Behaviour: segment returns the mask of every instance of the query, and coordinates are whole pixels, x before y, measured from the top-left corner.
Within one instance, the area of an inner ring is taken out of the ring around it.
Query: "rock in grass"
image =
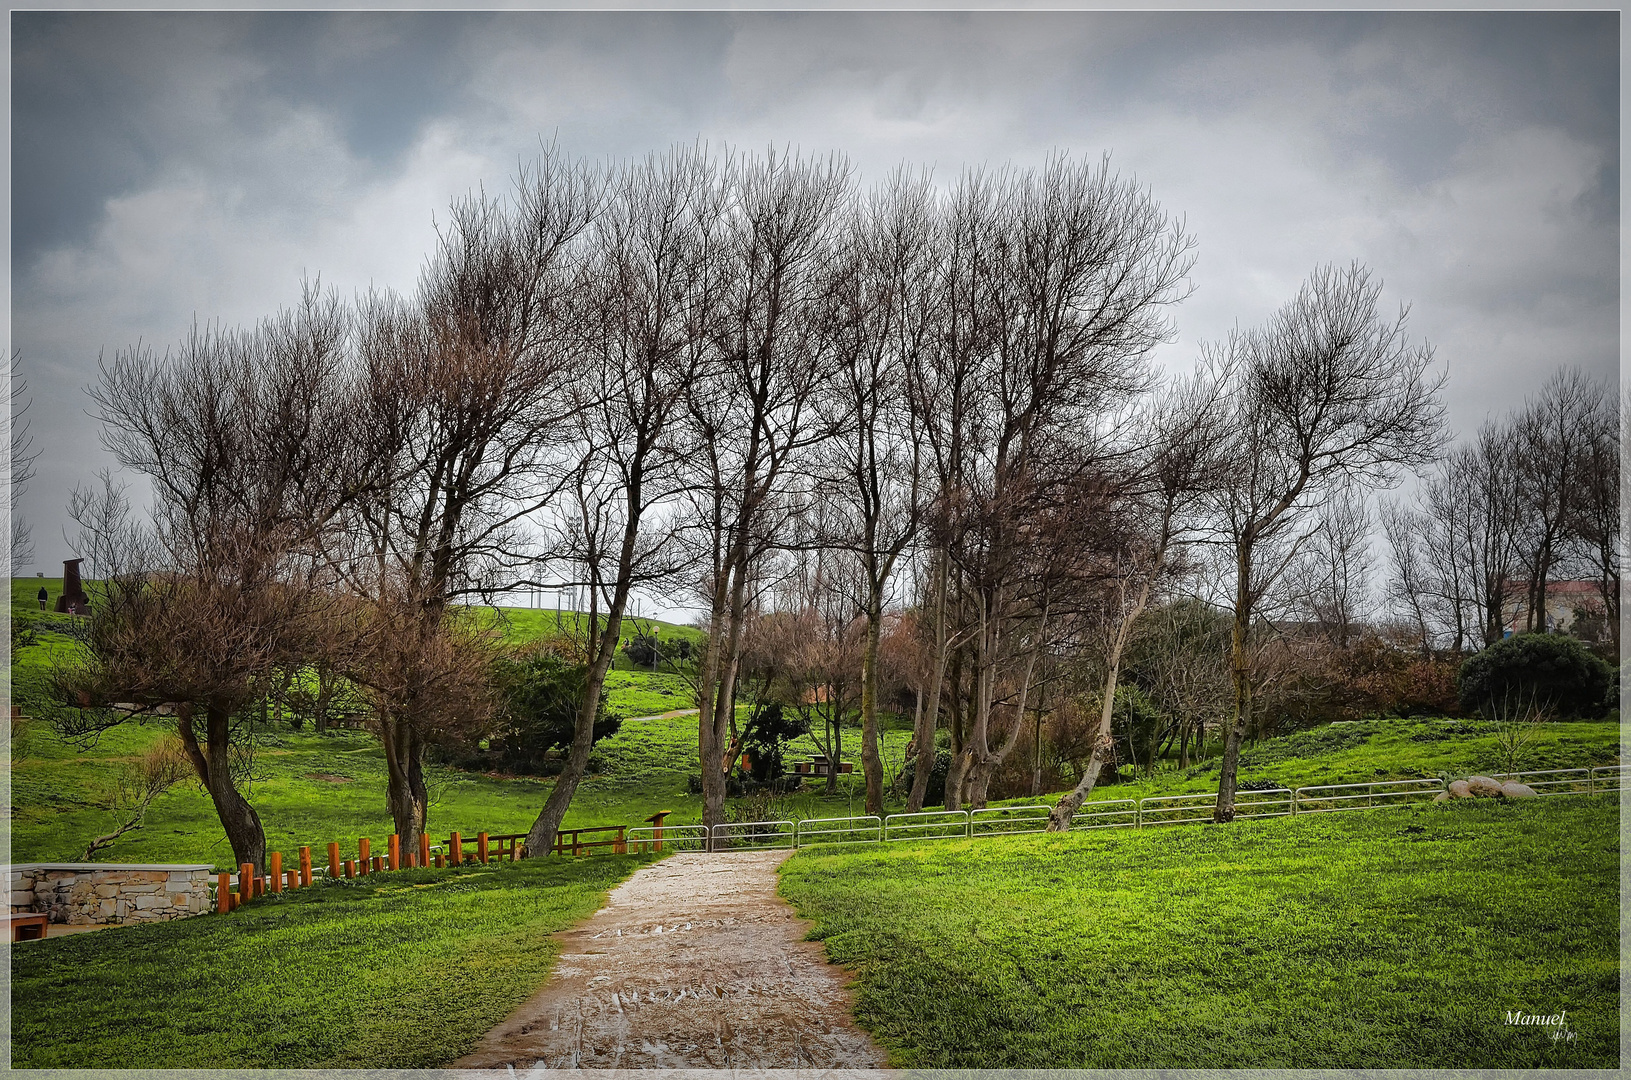
[[[1482,776],[1472,776],[1467,779],[1468,786],[1473,796],[1478,797],[1502,797],[1502,791],[1501,784],[1488,777]]]
[[[1473,798],[1468,781],[1464,780],[1457,780],[1452,782],[1448,786],[1448,794],[1455,798]]]
[[[1514,781],[1507,781],[1501,784],[1501,793],[1508,798],[1518,798],[1537,797],[1537,792],[1527,785]]]
[[[1436,803],[1450,801],[1455,797],[1448,791],[1442,791],[1436,795],[1432,801]]]

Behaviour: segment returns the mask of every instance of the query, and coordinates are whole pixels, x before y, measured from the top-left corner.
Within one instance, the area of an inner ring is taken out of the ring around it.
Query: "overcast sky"
[[[847,153],[868,181],[903,161],[931,166],[943,182],[974,163],[1039,164],[1052,149],[1111,160],[1185,221],[1198,240],[1194,295],[1175,312],[1180,336],[1159,353],[1167,367],[1187,367],[1201,342],[1263,319],[1320,262],[1362,260],[1385,280],[1384,300],[1411,304],[1411,326],[1448,366],[1451,421],[1461,433],[1515,405],[1563,363],[1612,379],[1618,368],[1618,17],[1615,13],[902,14],[558,13],[468,14],[19,13],[12,16],[12,342],[34,398],[32,432],[44,456],[20,509],[35,525],[37,569],[58,572],[68,490],[108,462],[85,410],[98,355],[138,341],[173,343],[194,318],[246,323],[296,299],[304,274],[351,292],[375,284],[410,290],[448,201],[479,186],[499,191],[545,137],[572,154],[620,158],[699,139],[757,150],[769,144]]]

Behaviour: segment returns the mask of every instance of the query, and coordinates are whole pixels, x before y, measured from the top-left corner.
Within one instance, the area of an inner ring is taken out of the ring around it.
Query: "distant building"
[[[1549,581],[1546,590],[1544,629],[1549,632],[1567,632],[1588,640],[1598,640],[1606,635],[1605,608],[1598,582],[1584,580]],[[1509,584],[1504,616],[1507,636],[1523,630],[1528,622],[1529,587],[1527,582],[1518,581]]]

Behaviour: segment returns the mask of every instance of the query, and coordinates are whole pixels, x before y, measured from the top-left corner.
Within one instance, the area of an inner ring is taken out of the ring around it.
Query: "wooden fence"
[[[356,857],[343,859],[339,842],[328,842],[326,876],[331,879],[349,879],[402,869],[441,868],[472,862],[484,866],[507,859],[513,862],[524,856],[526,833],[496,834],[480,832],[472,839],[453,831],[445,842],[433,845],[428,834],[421,834],[416,850],[402,851],[398,834],[388,836],[384,855],[373,854],[370,837],[359,837]],[[235,886],[232,872],[218,873],[215,888],[215,904],[217,912],[230,912],[254,897],[310,886],[325,870],[313,870],[312,848],[301,846],[293,863],[285,870],[282,852],[269,853],[265,875],[258,875],[252,862],[240,865]],[[558,830],[553,850],[557,854],[579,856],[601,853],[622,854],[628,852],[627,825],[607,825]],[[645,820],[660,828],[669,811],[662,811]],[[636,846],[643,850],[650,844],[641,843]]]

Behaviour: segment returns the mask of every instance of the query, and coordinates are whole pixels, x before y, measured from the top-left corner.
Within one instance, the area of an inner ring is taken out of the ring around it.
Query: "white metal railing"
[[[1073,818],[1070,827],[1071,831],[1107,828],[1137,827],[1139,823],[1138,801],[1134,799],[1087,801]],[[1108,809],[1111,807],[1121,807],[1125,809]]]
[[[708,829],[702,825],[666,825],[659,827],[644,826],[629,828],[626,833],[627,844],[631,848],[642,852],[648,850],[647,845],[664,850],[703,851],[708,850]],[[633,848],[637,844],[642,845],[637,849]]]
[[[801,848],[823,844],[869,842],[879,842],[882,837],[883,822],[879,816],[873,815],[806,819],[796,822],[794,847]]]
[[[1345,811],[1429,801],[1445,789],[1444,781],[1437,779],[1417,779],[1330,785],[1314,785],[1297,788],[1295,794],[1295,808],[1297,813]]]
[[[1295,794],[1289,789],[1280,788],[1259,790],[1237,790],[1235,802],[1235,816],[1237,820],[1244,819],[1292,815],[1295,811]]]
[[[1044,805],[1029,805],[986,808],[971,811],[969,817],[969,836],[1013,835],[1045,832],[1052,807]]]
[[[1596,770],[1585,768],[1576,768],[1509,773],[1490,773],[1489,778],[1498,782],[1513,781],[1529,786],[1539,796],[1547,796],[1569,794],[1587,794],[1593,791],[1593,775]]]
[[[710,849],[716,851],[725,850],[735,846],[766,848],[792,848],[796,846],[796,823],[790,819],[773,821],[725,822],[713,826],[710,838]]]
[[[1593,792],[1612,792],[1621,790],[1623,785],[1623,777],[1628,766],[1621,765],[1594,767],[1591,771],[1591,786]]]
[[[961,838],[969,836],[969,813],[961,810],[951,811],[941,810],[887,815],[883,823],[883,840],[887,842],[908,839],[935,839],[957,837]]]
[[[939,810],[908,813],[775,821],[721,823],[710,830],[700,825],[629,828],[627,838],[629,845],[654,846],[660,832],[664,849],[717,851],[737,847],[792,849],[828,844],[870,843],[1044,833],[1052,807],[1040,804],[951,811]],[[1409,779],[1341,784],[1309,785],[1295,789],[1241,790],[1236,792],[1235,819],[1245,819],[1411,805],[1434,799],[1446,788],[1441,779]],[[1071,831],[1212,822],[1217,792],[1086,802],[1072,819]],[[1491,779],[1523,782],[1541,795],[1604,793],[1621,790],[1628,766],[1612,766],[1489,774]]]
[[[1167,796],[1152,796],[1138,800],[1138,826],[1208,822],[1213,821],[1213,812],[1217,799],[1217,792]]]

